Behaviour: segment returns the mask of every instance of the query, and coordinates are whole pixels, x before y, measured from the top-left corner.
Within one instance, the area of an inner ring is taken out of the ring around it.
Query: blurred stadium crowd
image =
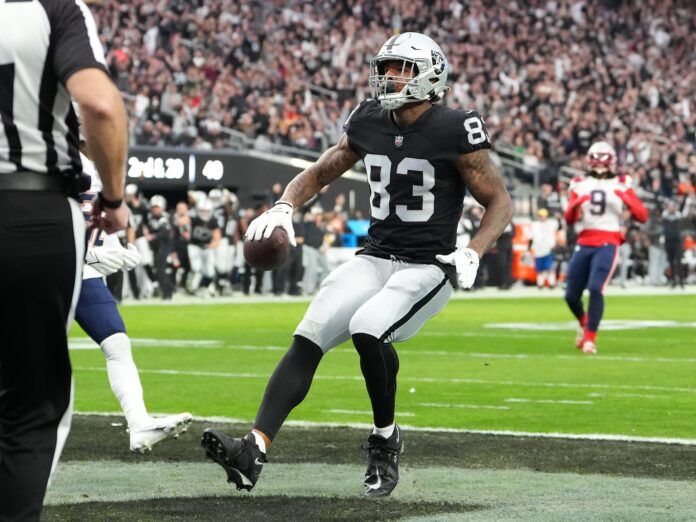
[[[664,284],[666,273],[676,284],[694,270],[696,218],[696,21],[690,1],[670,0],[627,1],[537,0],[502,2],[451,0],[326,0],[315,2],[296,0],[135,0],[128,2],[105,0],[92,3],[111,74],[129,103],[131,144],[208,149],[227,147],[231,136],[243,135],[261,151],[278,144],[318,152],[339,139],[343,122],[358,101],[369,96],[367,62],[392,33],[412,30],[427,33],[440,43],[451,64],[449,106],[472,107],[485,115],[494,147],[541,171],[541,194],[534,208],[549,208],[549,220],[557,222],[556,266],[560,277],[574,237],[559,218],[568,187],[558,169],[563,166],[582,170],[584,154],[592,142],[604,138],[616,147],[620,171],[629,174],[653,212],[647,225],[626,224],[628,241],[622,248],[618,279]],[[203,288],[226,293],[228,281],[244,288],[294,294],[303,291],[298,259],[258,286],[243,265],[240,249],[231,254],[247,223],[262,208],[240,209],[216,192],[208,197],[214,209],[198,208],[203,199],[200,193],[169,211],[171,258],[181,287],[197,293]],[[219,224],[221,243],[210,249],[228,254],[203,255],[201,278],[188,275],[199,265],[185,256],[197,240],[178,231],[189,220],[211,211]],[[340,245],[350,217],[322,202],[325,212],[307,207],[297,221],[318,227],[327,240],[307,239],[306,251]],[[513,228],[498,241],[481,279],[505,288],[512,284],[513,240],[521,235]],[[462,220],[462,242],[481,217],[471,204]],[[137,229],[141,244],[154,244],[143,224]],[[139,279],[158,281],[154,268]]]
[[[493,143],[518,153],[528,164],[545,166],[550,173],[560,164],[579,166],[586,149],[597,139],[609,139],[618,151],[620,164],[632,170],[638,186],[667,197],[695,190],[696,178],[695,132],[696,128],[696,21],[689,1],[657,0],[636,2],[564,0],[497,2],[446,0],[374,0],[309,2],[298,0],[136,0],[125,3],[105,0],[95,10],[110,69],[121,90],[129,96],[133,143],[203,147],[224,147],[227,128],[239,131],[260,142],[272,142],[320,151],[336,141],[348,111],[369,94],[367,62],[393,32],[413,30],[426,33],[440,43],[451,63],[449,105],[475,108],[486,117]]]

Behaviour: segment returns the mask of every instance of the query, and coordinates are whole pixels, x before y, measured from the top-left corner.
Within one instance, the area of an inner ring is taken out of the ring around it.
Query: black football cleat
[[[403,434],[398,425],[396,425],[393,434],[387,439],[375,434],[369,436],[367,446],[362,446],[367,452],[368,464],[364,482],[366,496],[373,497],[382,497],[390,495],[398,483],[399,477],[399,456],[403,449]]]
[[[219,430],[210,428],[202,432],[201,445],[205,450],[205,456],[220,465],[227,473],[228,482],[236,485],[237,489],[251,491],[255,485],[263,468],[263,464],[267,462],[266,456],[259,448],[255,441],[254,435],[250,433],[241,439],[229,437]]]

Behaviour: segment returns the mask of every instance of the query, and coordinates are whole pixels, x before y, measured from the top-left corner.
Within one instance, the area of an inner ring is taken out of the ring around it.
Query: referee
[[[127,143],[125,110],[119,94],[108,77],[94,19],[82,0],[0,0],[0,521],[38,520],[49,476],[57,462],[70,427],[72,388],[66,333],[71,323],[80,285],[85,237],[83,216],[72,197],[80,190],[81,166],[78,147],[78,122],[70,100],[71,96],[80,106],[87,144],[103,181],[95,218],[96,224],[109,233],[126,227],[128,212],[122,201]]]

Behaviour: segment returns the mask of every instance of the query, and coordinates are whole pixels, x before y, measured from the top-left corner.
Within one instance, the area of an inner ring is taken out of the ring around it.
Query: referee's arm
[[[103,184],[102,194],[109,200],[124,199],[125,160],[127,149],[127,128],[126,113],[120,94],[106,74],[99,69],[85,68],[71,75],[67,82],[67,89],[80,106],[81,115],[85,137],[90,156],[94,162]],[[122,229],[127,225],[124,221]]]
[[[103,200],[101,207],[105,214],[101,221],[102,228],[108,233],[126,228],[128,220],[128,211],[123,199],[124,195],[125,163],[127,151],[127,127],[126,112],[121,96],[106,72],[103,53],[92,15],[81,1],[66,5],[60,14],[59,23],[54,32],[55,43],[54,66],[58,77],[64,84],[70,94],[79,104],[84,127],[84,132],[90,155],[100,175],[103,186],[102,193],[104,199],[113,202],[121,201],[121,205],[110,209]]]

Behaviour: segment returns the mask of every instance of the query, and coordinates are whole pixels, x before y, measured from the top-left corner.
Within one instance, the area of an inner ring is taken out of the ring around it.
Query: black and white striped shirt
[[[104,55],[93,17],[82,0],[0,0],[0,175],[26,171],[55,175],[80,172],[78,121],[65,86],[69,77],[79,70],[90,67],[99,68],[106,71]]]

